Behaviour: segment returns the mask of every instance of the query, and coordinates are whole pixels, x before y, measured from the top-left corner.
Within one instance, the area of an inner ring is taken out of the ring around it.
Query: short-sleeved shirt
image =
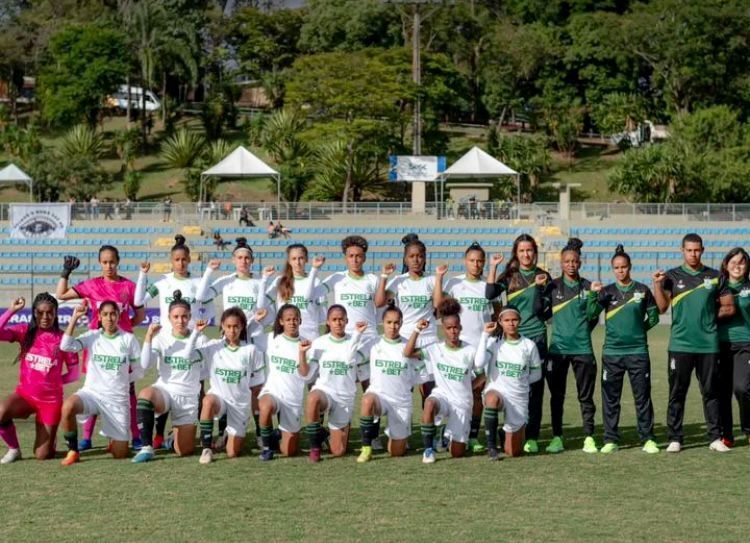
[[[218,396],[223,400],[238,409],[250,408],[252,396],[250,388],[250,384],[255,374],[264,372],[264,356],[252,344],[244,343],[234,347],[227,345],[223,338],[207,342],[203,347],[197,348],[194,354],[196,359],[202,360],[210,380],[210,388],[209,392]]]
[[[313,379],[317,370],[317,364],[313,361],[308,359],[309,371],[305,377],[299,373],[299,350],[300,338],[292,338],[282,334],[274,337],[272,333],[268,334],[266,355],[267,377],[263,390],[264,393],[269,393],[280,400],[292,406],[302,407],[305,384]]]
[[[582,278],[577,281],[571,281],[560,276],[548,284],[544,294],[549,300],[552,313],[552,334],[550,343],[549,352],[554,354],[573,355],[594,354],[591,339],[591,331],[595,323],[590,320],[590,312],[592,304],[596,304],[596,296],[590,290],[591,282]]]
[[[500,296],[490,300],[486,298],[486,283],[485,279],[472,280],[464,274],[448,280],[444,285],[443,290],[445,294],[457,300],[462,308],[460,319],[462,328],[461,340],[476,346],[486,323],[492,321],[493,303],[501,303]]]
[[[204,376],[203,356],[195,358],[185,352],[189,338],[175,335],[172,331],[162,329],[154,339],[151,345],[151,362],[156,361],[159,376],[156,384],[176,395],[189,396],[199,394],[201,380]],[[199,349],[206,344],[205,336],[199,335],[195,347]]]
[[[412,387],[430,380],[424,361],[406,357],[403,353],[407,340],[401,338],[393,340],[383,337],[377,343],[373,345],[369,354],[370,364],[370,386],[367,390],[383,397],[393,405],[407,407],[412,405]]]
[[[433,293],[435,285],[435,276],[423,276],[415,279],[406,273],[393,278],[386,286],[386,290],[394,295],[396,303],[403,313],[403,320],[400,332],[401,336],[408,339],[411,335],[420,320],[427,320],[430,326],[421,333],[422,338],[436,337],[436,326],[433,311]]]
[[[535,342],[523,336],[516,340],[503,339],[490,343],[486,350],[485,358],[487,366],[487,388],[497,388],[503,396],[521,405],[527,405],[530,384],[537,381],[541,378],[541,361]]]
[[[379,281],[378,277],[373,274],[367,274],[360,276],[353,275],[347,271],[334,273],[325,279],[322,284],[325,291],[333,293],[333,303],[343,306],[347,312],[348,323],[346,327],[346,333],[353,334],[357,322],[366,322],[368,326],[365,335],[373,335],[377,333],[377,311],[374,300]]]
[[[730,281],[726,283],[727,291],[733,295],[736,309],[735,315],[728,319],[719,320],[718,329],[720,342],[736,344],[750,344],[750,282],[745,282],[735,283]]]
[[[718,300],[724,290],[719,288],[719,271],[704,266],[697,272],[681,266],[666,272],[663,289],[671,294],[672,324],[669,345],[669,351],[685,353],[719,353],[719,343],[717,322]]]
[[[428,373],[434,377],[436,388],[447,397],[452,405],[459,409],[470,409],[473,402],[472,383],[475,353],[475,347],[462,341],[459,347],[452,347],[444,342],[430,344],[422,349],[423,357]]]
[[[658,320],[658,309],[652,292],[645,284],[634,281],[625,287],[614,283],[603,287],[598,296],[598,304],[605,310],[605,323],[606,327],[603,353],[608,355],[648,354],[647,332]]]
[[[315,364],[318,369],[318,375],[314,388],[319,388],[343,403],[350,403],[354,401],[356,393],[356,382],[369,378],[368,361],[365,355],[359,350],[360,342],[347,335],[342,338],[335,338],[330,333],[313,340],[308,356],[309,362]]]
[[[100,277],[89,279],[77,284],[73,288],[81,298],[88,301],[90,309],[89,329],[96,330],[99,326],[98,307],[105,301],[113,301],[117,303],[120,311],[118,326],[122,331],[132,332],[133,328],[129,312],[134,308],[134,302],[136,285],[133,281],[119,276],[113,281]]]
[[[199,316],[198,303],[196,298],[198,286],[200,282],[199,278],[177,276],[173,273],[168,273],[148,287],[146,291],[146,302],[150,299],[158,299],[160,314],[160,323],[162,327],[162,331],[170,332],[172,327],[169,318],[169,306],[174,299],[174,292],[179,290],[182,296],[181,299],[190,304],[191,310],[191,316],[190,327],[194,326],[196,320]]]

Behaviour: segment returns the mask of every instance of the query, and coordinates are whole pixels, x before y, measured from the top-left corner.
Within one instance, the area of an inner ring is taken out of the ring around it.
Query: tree
[[[92,127],[97,123],[107,95],[113,93],[126,77],[128,69],[128,53],[123,32],[97,23],[65,27],[51,39],[49,46],[48,57],[41,70],[39,78],[39,91],[44,117],[53,124],[69,126],[85,120]]]
[[[591,106],[589,113],[599,132],[603,135],[610,135],[621,132],[645,119],[646,109],[642,99],[637,94],[611,93],[603,96],[601,100]]]
[[[288,109],[275,111],[264,122],[261,135],[261,146],[277,164],[281,175],[281,195],[287,202],[296,202],[300,200],[312,176],[311,170],[312,146],[301,136],[306,127],[306,120],[297,110]],[[275,191],[276,185],[274,180],[271,188]]]
[[[495,128],[497,142],[496,149],[492,154],[521,175],[522,185],[527,187],[532,194],[538,190],[544,176],[550,172],[552,162],[547,145],[547,138],[543,135],[507,134],[501,134]]]
[[[79,156],[85,156],[95,161],[99,160],[105,149],[105,145],[102,135],[86,125],[77,125],[68,131],[63,140],[61,149],[62,153],[70,157]]]

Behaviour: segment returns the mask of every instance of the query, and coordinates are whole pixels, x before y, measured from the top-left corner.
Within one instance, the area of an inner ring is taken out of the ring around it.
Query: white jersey
[[[315,388],[320,389],[343,403],[353,403],[356,393],[356,382],[369,378],[366,356],[360,351],[360,338],[347,335],[342,338],[338,339],[329,334],[327,334],[314,340],[308,353],[308,359],[310,363],[315,363],[318,368],[318,377],[315,383]]]
[[[503,395],[520,405],[527,405],[530,385],[541,378],[541,360],[535,343],[531,340],[522,336],[517,340],[501,339],[490,343],[488,348],[487,334],[482,334],[477,354],[477,368],[484,363],[487,374],[487,388],[497,389]]]
[[[366,274],[360,277],[353,275],[347,271],[334,273],[325,279],[322,284],[325,290],[333,293],[333,302],[343,306],[347,312],[348,323],[346,329],[346,333],[353,334],[357,322],[366,322],[368,326],[365,335],[376,335],[377,325],[377,310],[374,299],[378,286],[379,278],[372,274]]]
[[[461,340],[477,347],[481,335],[484,329],[484,324],[492,321],[493,303],[501,303],[501,299],[488,300],[485,296],[486,283],[484,279],[475,280],[469,279],[464,274],[446,281],[443,286],[443,293],[455,299],[460,303],[462,310],[460,317],[462,329]]]
[[[266,281],[248,277],[241,277],[234,273],[222,277],[213,282],[209,289],[209,296],[221,297],[223,310],[233,307],[242,309],[249,323],[257,308],[270,307],[274,302],[266,293]],[[255,337],[263,333],[263,326],[255,326],[251,335]]]
[[[229,347],[222,338],[208,342],[203,346],[194,350],[194,357],[198,362],[203,361],[208,376],[210,380],[210,389],[208,393],[216,395],[229,404],[238,409],[248,409],[251,404],[251,397],[250,382],[255,375],[263,372],[265,367],[263,354],[256,349],[252,344],[244,343],[236,347]]]
[[[435,285],[435,276],[425,276],[415,279],[407,273],[396,277],[388,283],[386,290],[393,294],[397,305],[403,313],[403,321],[400,333],[403,338],[409,338],[420,320],[427,320],[431,325],[421,333],[421,340],[426,341],[434,341],[436,337],[436,328],[433,310],[433,293]]]
[[[438,342],[421,349],[428,373],[433,377],[437,389],[448,398],[451,405],[461,409],[471,409],[473,403],[472,386],[473,370],[475,366],[475,347],[462,341],[460,346],[455,348],[448,345],[444,342]]]
[[[163,330],[154,338],[150,346],[149,367],[156,362],[158,374],[156,384],[162,387],[172,394],[184,396],[197,396],[200,391],[200,381],[206,376],[202,357],[195,358],[186,353],[189,337],[176,336],[171,332]],[[206,336],[199,335],[195,347],[200,348],[206,344]]]
[[[174,292],[179,289],[183,300],[190,304],[191,312],[191,316],[190,327],[194,326],[196,319],[199,318],[199,304],[196,297],[200,279],[191,277],[181,277],[177,276],[173,273],[168,273],[154,283],[147,287],[144,303],[146,305],[150,299],[158,299],[159,303],[160,317],[159,321],[163,331],[170,332],[172,327],[168,317],[170,304],[174,299]]]
[[[268,335],[266,356],[267,378],[262,393],[269,393],[281,401],[293,407],[301,407],[303,402],[304,386],[314,378],[316,371],[316,364],[309,362],[310,368],[307,376],[302,376],[299,372],[299,346],[300,338],[289,338],[283,334],[273,337],[272,333]]]
[[[407,341],[402,338],[391,340],[383,337],[373,345],[369,353],[370,365],[370,386],[367,390],[383,397],[390,403],[396,406],[412,406],[412,387],[428,381],[429,377],[425,363],[420,360],[406,357],[403,353]]]
[[[87,331],[74,339],[65,334],[60,346],[61,350],[68,352],[80,352],[88,349],[88,357],[85,381],[83,389],[94,393],[99,396],[117,402],[127,402],[129,397],[129,388],[130,382],[136,380],[141,376],[142,372],[139,361],[141,348],[137,340],[133,334],[119,330],[113,335],[107,334],[101,329]]]
[[[281,278],[276,278],[268,291],[269,298],[275,300],[276,312],[285,304],[290,304],[300,309],[301,317],[300,335],[311,340],[320,337],[320,324],[325,321],[325,298],[321,296],[320,280],[312,276],[313,285],[310,285],[311,275],[301,277],[294,276],[293,291],[292,296],[286,301],[280,298],[278,287]],[[305,299],[308,292],[312,299]]]

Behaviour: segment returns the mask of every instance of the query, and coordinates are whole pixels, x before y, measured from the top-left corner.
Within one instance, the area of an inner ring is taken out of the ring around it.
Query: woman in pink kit
[[[118,302],[120,317],[117,327],[126,332],[132,332],[133,328],[145,319],[145,310],[143,306],[135,307],[134,299],[136,286],[134,282],[117,274],[120,260],[118,249],[110,245],[103,245],[99,250],[99,261],[102,271],[102,275],[79,283],[72,287],[67,286],[71,274],[80,264],[79,259],[73,256],[65,256],[63,270],[56,289],[56,297],[61,300],[85,299],[90,309],[89,316],[89,328],[95,330],[99,328],[98,306],[105,301],[110,300]],[[136,398],[134,385],[130,385],[131,431],[134,449],[140,448],[140,433],[137,426],[136,415]],[[79,450],[83,451],[91,448],[91,440],[96,422],[96,416],[92,416],[84,423],[83,436],[79,445]],[[86,371],[87,352],[84,351],[83,370]],[[132,308],[133,316],[129,316]]]
[[[20,373],[19,383],[14,392],[0,402],[0,435],[8,447],[8,451],[0,460],[0,464],[8,464],[22,457],[13,419],[18,418],[24,419],[35,413],[36,420],[36,437],[34,447],[35,457],[40,460],[52,458],[55,452],[56,433],[61,417],[61,408],[63,400],[63,385],[76,380],[79,374],[77,355],[63,352],[59,348],[63,333],[60,329],[57,316],[58,304],[56,299],[47,293],[41,293],[34,299],[30,323],[7,326],[12,316],[24,307],[26,301],[22,298],[15,299],[10,307],[0,318],[0,341],[20,343],[19,365]],[[66,374],[61,370],[66,365]]]

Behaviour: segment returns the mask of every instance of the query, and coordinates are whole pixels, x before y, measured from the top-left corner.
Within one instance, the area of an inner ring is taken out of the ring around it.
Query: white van
[[[108,97],[107,102],[110,107],[120,109],[124,111],[127,110],[128,95],[127,90],[127,85],[121,85],[116,93]],[[130,86],[130,94],[131,110],[140,110],[142,106],[144,91],[141,87],[134,87]],[[158,97],[151,90],[145,90],[145,111],[158,111],[161,107],[161,103]]]

